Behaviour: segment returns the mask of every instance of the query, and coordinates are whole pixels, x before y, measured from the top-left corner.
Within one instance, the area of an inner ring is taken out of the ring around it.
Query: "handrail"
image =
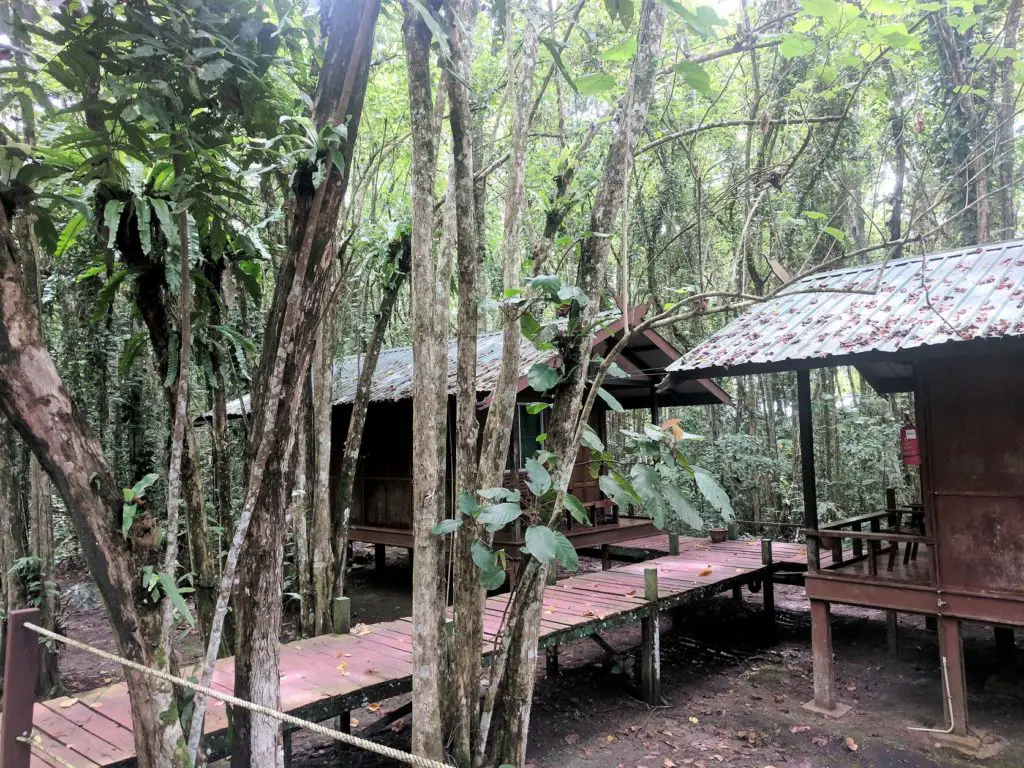
[[[874,541],[905,542],[931,544],[935,541],[932,537],[919,535],[884,531],[874,532],[844,531],[841,538],[846,538]],[[837,533],[818,529],[803,528],[800,532],[808,537],[833,539],[840,538]]]
[[[834,522],[819,525],[819,530],[827,530],[840,529],[848,525],[853,525],[888,518],[895,515],[916,514],[920,514],[918,510],[904,509],[895,509],[887,508],[879,511],[849,518],[845,518]]]

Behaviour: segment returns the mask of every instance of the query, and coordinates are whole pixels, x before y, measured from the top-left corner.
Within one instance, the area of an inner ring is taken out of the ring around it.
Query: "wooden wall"
[[[932,360],[919,363],[922,409],[926,415],[924,454],[927,466],[924,478],[926,499],[933,501],[938,581],[941,588],[971,592],[1024,593],[1024,361],[1013,355],[987,355],[953,360]]]

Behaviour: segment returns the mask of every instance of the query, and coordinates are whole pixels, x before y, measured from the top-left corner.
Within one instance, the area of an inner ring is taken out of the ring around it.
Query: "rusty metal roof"
[[[649,404],[650,387],[660,381],[666,366],[679,354],[665,340],[653,331],[632,338],[627,350],[636,363],[629,370],[630,379],[607,379],[605,385],[627,408],[637,406],[636,400],[642,395],[644,407]],[[371,383],[370,402],[411,400],[414,365],[411,346],[382,349]],[[496,385],[502,357],[503,332],[495,331],[477,336],[477,393],[490,393]],[[712,382],[702,379],[691,381],[679,381],[658,398],[665,404],[710,404],[729,401],[728,395]],[[354,401],[360,370],[365,361],[365,355],[349,355],[335,362],[332,405],[348,404]],[[520,334],[520,390],[526,388],[525,377],[534,364],[554,360],[554,351],[540,349]],[[621,331],[621,312],[613,311],[602,314],[604,324],[595,335],[595,353],[605,352],[611,338]],[[455,395],[457,378],[457,339],[448,340],[448,393]],[[238,417],[250,410],[250,396],[248,394],[227,403],[228,417]],[[633,324],[646,313],[646,304],[632,309]]]
[[[1024,240],[963,249],[811,275],[794,282],[773,299],[754,306],[668,367],[679,376],[712,376],[754,373],[770,370],[846,363],[861,364],[859,356],[876,353],[874,360],[900,359],[921,348],[967,341],[1024,336]]]

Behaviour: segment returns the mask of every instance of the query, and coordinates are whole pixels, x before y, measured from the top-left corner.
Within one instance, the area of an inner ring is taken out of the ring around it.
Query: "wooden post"
[[[332,629],[335,634],[346,634],[350,631],[351,625],[351,611],[350,598],[346,597],[340,597],[334,599],[332,611]]]
[[[559,665],[558,646],[556,645],[546,649],[546,676],[549,678],[557,677],[559,673]]]
[[[773,636],[775,631],[775,621],[776,617],[774,595],[774,581],[772,568],[773,560],[772,540],[768,538],[761,538],[761,546],[762,564],[769,567],[762,580],[763,603],[764,609],[764,618],[768,632]]]
[[[292,737],[293,731],[289,730],[284,730],[282,735],[283,749],[283,764],[285,768],[290,768],[292,761]]]
[[[383,544],[374,544],[374,562],[376,571],[382,571],[386,566],[386,546]]]
[[[608,544],[604,544],[601,546],[602,566],[602,570],[609,570],[611,566],[610,549]]]
[[[818,516],[815,469],[810,379],[808,370],[798,370],[797,375],[799,436],[803,491],[804,515],[804,527],[811,530],[818,530]],[[820,568],[819,543],[817,538],[808,537],[806,543],[809,572],[817,572]]]
[[[887,636],[888,650],[890,657],[894,659],[898,658],[899,653],[898,630],[898,615],[897,611],[891,609],[886,611],[887,627]]]
[[[821,712],[831,712],[836,709],[833,652],[829,602],[811,599],[813,680],[814,696],[813,705]]]
[[[957,619],[944,616],[938,616],[938,625],[940,660],[948,689],[949,700],[947,704],[947,691],[942,690],[945,716],[949,718],[951,709],[953,723],[946,722],[947,727],[952,726],[952,734],[964,736],[968,733],[967,722],[968,714],[967,709],[966,684],[960,623]]]
[[[677,557],[680,553],[680,546],[679,535],[671,533],[668,535],[669,549],[669,554]]]
[[[932,632],[938,632],[938,621],[936,616],[932,615],[925,615],[925,630]]]
[[[553,585],[557,584],[558,566],[556,561],[551,561],[546,567],[545,581],[546,585]]]
[[[863,540],[854,538],[853,541],[853,554],[854,558],[859,558],[863,556]],[[852,530],[857,533],[862,532],[862,524],[858,522],[852,525]]]
[[[735,585],[732,589],[732,598],[734,601],[743,602],[742,585]]]
[[[1002,671],[1011,671],[1016,665],[1016,652],[1014,631],[1013,628],[997,626],[993,628],[997,659],[999,665]]]
[[[36,624],[41,623],[41,611],[36,608],[13,610],[7,617],[7,633],[3,688],[3,716],[0,734],[0,764],[6,768],[30,768],[31,752],[29,744],[17,741],[18,736],[31,736],[33,711],[38,663],[39,636],[24,627],[25,622]]]
[[[643,700],[650,705],[659,705],[661,701],[660,688],[660,634],[658,592],[658,575],[657,568],[645,568],[645,599],[650,602],[650,613],[641,621],[642,637],[641,680]]]
[[[886,509],[891,510],[896,510],[896,490],[893,488],[886,488],[885,491]]]

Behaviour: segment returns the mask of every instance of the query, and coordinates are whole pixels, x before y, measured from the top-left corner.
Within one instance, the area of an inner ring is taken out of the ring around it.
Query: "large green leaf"
[[[80,212],[76,212],[67,223],[59,236],[54,254],[54,258],[60,258],[66,254],[75,244],[78,238],[85,230],[88,224],[86,217]]]
[[[556,559],[560,563],[568,570],[575,572],[579,569],[579,562],[578,555],[573,545],[567,537],[559,531],[553,532],[555,541]]]
[[[580,441],[583,446],[593,451],[599,452],[604,451],[605,446],[596,433],[590,426],[584,426]]]
[[[665,527],[665,509],[664,500],[661,494],[661,477],[653,466],[642,463],[637,463],[632,468],[630,474],[633,487],[643,503],[645,511],[650,515],[654,522],[655,526],[661,529]]]
[[[525,545],[522,550],[528,553],[542,563],[548,563],[556,557],[557,551],[557,540],[552,530],[542,524],[528,527],[525,534]]]
[[[698,488],[704,497],[722,516],[726,521],[730,521],[734,513],[728,495],[715,478],[707,470],[693,465],[692,469]]]
[[[701,530],[705,527],[704,522],[699,513],[693,506],[680,487],[666,479],[662,486],[663,492],[674,517],[689,527],[695,530]]]
[[[616,472],[611,472],[601,475],[598,480],[601,491],[614,502],[621,512],[627,511],[629,507],[639,505],[639,500],[629,481]]]
[[[183,616],[190,626],[194,628],[195,624],[194,619],[188,606],[181,592],[170,575],[164,572],[159,572],[158,575],[161,587],[166,596],[170,598],[176,610]]]
[[[566,493],[563,498],[563,506],[570,513],[574,520],[585,526],[590,527],[591,523],[585,507],[575,496],[570,493]]]
[[[536,363],[528,370],[527,379],[529,386],[537,392],[545,392],[555,387],[559,382],[561,377],[558,370],[544,363]]]
[[[598,389],[598,394],[601,398],[609,407],[613,411],[619,413],[624,413],[625,410],[619,401],[609,392],[604,388],[602,387]]]
[[[549,473],[545,467],[535,460],[531,458],[526,460],[525,467],[528,477],[527,481],[527,486],[534,495],[539,498],[545,494],[551,487],[551,478]]]
[[[712,83],[711,78],[707,71],[697,63],[687,61],[683,61],[676,65],[675,70],[684,77],[683,78],[688,85],[706,95],[712,94]]]
[[[485,525],[488,530],[493,532],[499,530],[506,525],[521,516],[522,510],[518,503],[504,502],[486,508],[480,513],[477,519],[481,524]]]
[[[462,522],[460,519],[446,519],[437,524],[431,530],[432,535],[445,535],[453,532],[461,526]]]
[[[609,90],[615,87],[616,83],[615,78],[610,75],[602,73],[590,73],[579,77],[576,81],[577,90],[581,96],[593,96]]]
[[[602,54],[602,58],[606,61],[613,62],[625,61],[631,58],[636,54],[637,48],[637,37],[634,35],[619,43],[607,50]]]

